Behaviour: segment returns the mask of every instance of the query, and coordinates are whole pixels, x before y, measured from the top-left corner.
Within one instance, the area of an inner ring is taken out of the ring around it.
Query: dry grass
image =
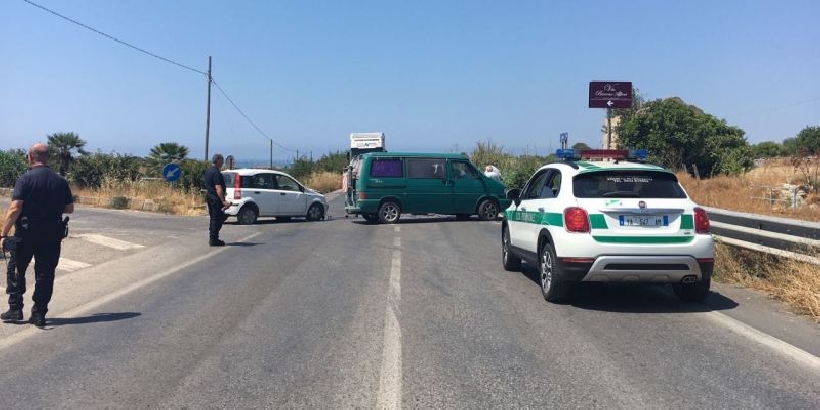
[[[338,173],[324,172],[319,173],[315,173],[306,179],[305,184],[309,187],[322,193],[326,193],[335,191],[341,189],[342,185],[342,175]]]
[[[716,257],[715,278],[721,281],[740,284],[747,287],[763,291],[791,307],[797,313],[807,316],[820,323],[820,266],[799,262],[718,243],[716,247]]]
[[[112,182],[106,181],[100,189],[85,189],[73,190],[74,195],[79,198],[78,202],[82,204],[100,207],[132,209],[180,215],[199,215],[207,212],[204,206],[204,195],[198,191],[184,191],[174,188],[164,180],[149,180],[134,182]]]

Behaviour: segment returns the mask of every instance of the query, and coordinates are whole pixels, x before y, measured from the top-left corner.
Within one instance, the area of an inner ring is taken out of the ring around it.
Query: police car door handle
[[[524,207],[520,207],[520,211],[526,211],[526,208]]]
[[[258,191],[254,191],[255,194],[259,194],[262,192]]]
[[[286,193],[284,192],[280,192],[280,195],[286,195]]]
[[[539,207],[538,210],[539,212],[544,213],[545,211],[546,210],[542,207]]]

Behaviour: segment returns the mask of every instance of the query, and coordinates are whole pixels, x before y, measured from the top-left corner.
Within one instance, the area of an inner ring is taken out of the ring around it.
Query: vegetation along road
[[[229,221],[222,232],[230,247],[207,247],[207,217],[181,217],[80,207],[72,217],[70,237],[65,241],[47,328],[42,330],[23,323],[0,325],[0,360],[8,370],[0,375],[0,408],[295,407],[558,407],[815,408],[820,401],[820,330],[815,322],[785,313],[785,309],[754,292],[717,284],[705,303],[680,303],[668,288],[581,287],[571,305],[548,304],[543,299],[532,268],[522,273],[504,272],[500,261],[500,223],[411,216],[394,225],[371,224],[343,217],[341,197],[331,198],[330,219],[318,222],[261,220],[257,225],[241,226]]]

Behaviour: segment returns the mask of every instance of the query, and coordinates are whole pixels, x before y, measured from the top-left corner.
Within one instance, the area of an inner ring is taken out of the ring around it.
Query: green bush
[[[186,159],[180,165],[182,173],[181,177],[176,183],[182,190],[189,191],[198,191],[205,188],[203,181],[204,174],[210,165],[209,161],[200,160]]]
[[[121,182],[132,182],[138,180],[140,176],[140,168],[143,162],[141,158],[129,155],[109,154],[98,152],[93,154],[83,155],[72,162],[68,175],[69,180],[76,186],[80,188],[88,188],[95,189],[100,188],[106,179],[110,181]]]
[[[0,151],[0,187],[13,187],[16,181],[27,169],[26,152],[20,149],[12,149],[4,151]]]

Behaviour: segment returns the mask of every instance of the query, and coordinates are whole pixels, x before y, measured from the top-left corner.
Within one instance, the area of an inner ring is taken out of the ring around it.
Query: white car
[[[707,213],[690,199],[672,171],[645,163],[646,151],[561,149],[557,152],[562,161],[543,166],[528,180],[523,188],[510,190],[507,195],[514,202],[505,210],[502,225],[502,248],[503,268],[511,271],[518,270],[522,260],[538,267],[542,292],[546,300],[553,302],[567,302],[574,283],[582,281],[671,283],[678,298],[687,301],[701,301],[708,295],[714,263],[714,243]],[[602,160],[586,160],[595,156]]]
[[[254,224],[258,217],[274,217],[280,220],[287,220],[293,217],[303,217],[310,221],[323,220],[329,208],[325,195],[306,187],[291,176],[279,171],[260,169],[235,169],[222,172],[226,185],[226,196],[230,204],[229,208],[224,211],[227,216],[234,216],[240,224]]]

